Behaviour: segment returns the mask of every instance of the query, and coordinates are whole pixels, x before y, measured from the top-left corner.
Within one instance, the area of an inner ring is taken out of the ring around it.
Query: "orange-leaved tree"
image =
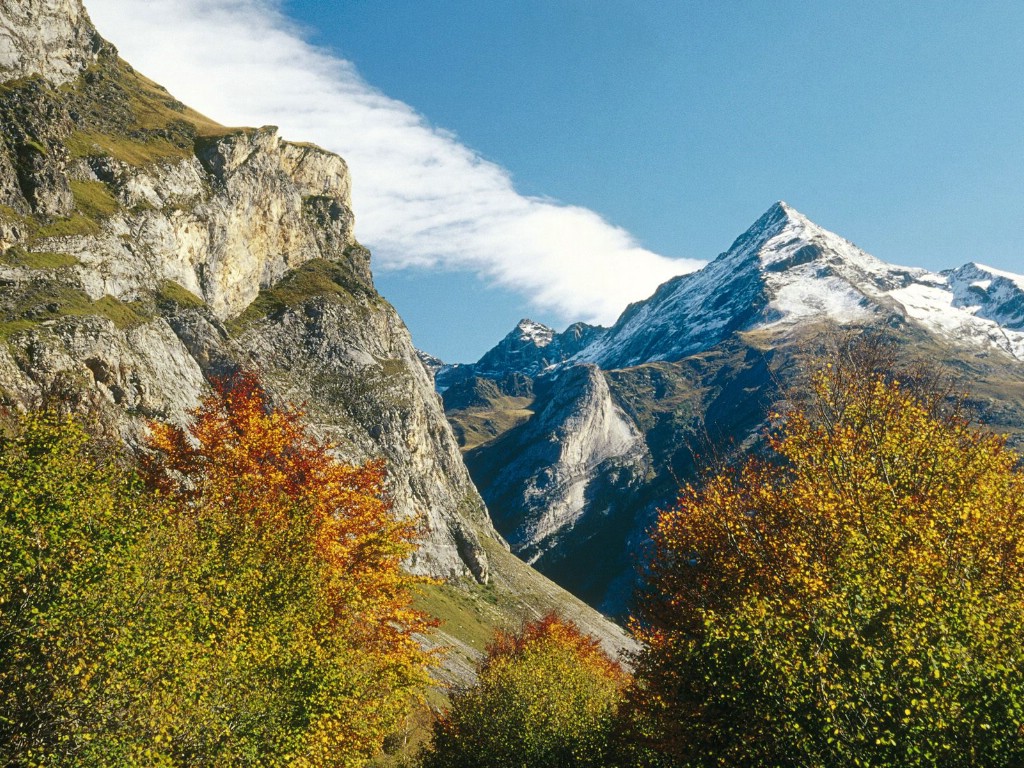
[[[442,715],[435,727],[433,742],[422,763],[428,768],[514,768],[525,766],[540,768],[595,768],[609,765],[611,725],[629,677],[622,667],[604,652],[597,641],[581,632],[574,623],[551,615],[527,624],[517,633],[498,632],[479,668],[477,684],[455,693],[450,711]]]
[[[146,575],[137,600],[149,619],[140,623],[137,639],[125,643],[124,674],[147,680],[146,705],[134,713],[133,732],[147,734],[149,748],[172,764],[359,765],[375,751],[425,686],[430,659],[413,637],[430,626],[427,616],[412,608],[410,588],[416,580],[401,568],[402,560],[413,551],[416,523],[393,518],[384,490],[384,467],[379,461],[353,467],[334,458],[329,447],[310,436],[298,412],[274,407],[254,374],[242,373],[222,382],[195,412],[189,428],[154,423],[145,475],[170,509],[168,527],[147,548],[139,567]],[[144,657],[137,653],[139,643],[152,636],[155,626],[161,632]]]
[[[713,475],[701,488],[685,487],[675,507],[661,514],[653,534],[655,552],[635,629],[646,646],[638,658],[631,707],[633,731],[670,765],[695,766],[999,766],[1024,764],[1024,479],[1019,458],[1000,437],[975,429],[947,396],[874,365],[871,350],[855,343],[811,377],[809,398],[781,417],[770,439],[771,455]]]

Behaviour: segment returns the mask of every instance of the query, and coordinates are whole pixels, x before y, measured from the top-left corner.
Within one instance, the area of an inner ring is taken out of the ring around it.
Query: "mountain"
[[[510,557],[466,469],[427,370],[417,356],[403,321],[374,288],[369,252],[356,241],[349,172],[344,160],[316,146],[284,140],[274,128],[228,128],[198,114],[134,70],[97,33],[79,0],[0,0],[0,405],[20,409],[48,403],[90,412],[132,445],[140,445],[149,419],[184,420],[215,378],[242,367],[256,370],[276,400],[303,405],[308,423],[347,461],[384,457],[395,513],[423,520],[422,546],[409,565],[412,570],[445,579],[452,586],[427,589],[439,611],[473,611],[493,625],[560,605],[613,648],[629,644],[619,629]],[[460,640],[461,617],[449,630],[455,642]]]
[[[939,274],[922,269],[889,265],[812,222],[783,202],[776,203],[732,244],[731,248],[698,272],[680,276],[662,285],[650,299],[631,305],[613,327],[575,355],[574,360],[598,363],[604,369],[623,368],[657,360],[676,360],[713,346],[738,331],[788,326],[825,318],[840,324],[912,322],[944,338],[983,350],[992,347],[1024,360],[1024,329],[1021,325],[1024,279],[973,264]]]
[[[475,377],[499,379],[511,372],[533,376],[574,356],[605,334],[605,329],[583,323],[575,323],[561,333],[540,323],[525,318],[520,320],[517,326],[475,364],[460,364],[435,366],[436,387],[441,392]]]
[[[1024,278],[972,263],[941,273],[887,264],[819,226],[781,201],[770,208],[724,253],[701,270],[666,281],[649,299],[631,305],[611,328],[590,328],[575,352],[538,359],[559,335],[549,328],[531,345],[519,327],[476,364],[461,367],[459,381],[443,391],[446,412],[465,451],[466,462],[499,530],[517,553],[562,585],[608,612],[625,611],[637,565],[657,509],[672,502],[680,484],[696,479],[701,468],[758,445],[771,406],[805,369],[830,333],[871,331],[885,335],[907,357],[928,358],[951,376],[992,428],[1008,433],[1015,444],[1024,446]],[[522,396],[512,402],[507,388],[514,379]]]

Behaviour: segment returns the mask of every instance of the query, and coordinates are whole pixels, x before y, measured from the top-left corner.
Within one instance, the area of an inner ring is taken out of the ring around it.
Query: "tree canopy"
[[[596,641],[582,633],[574,624],[552,615],[527,624],[517,633],[499,632],[480,665],[478,683],[454,694],[451,709],[442,715],[435,728],[433,743],[424,760],[424,768],[598,768],[608,765],[611,728],[615,712],[629,677],[619,664],[607,656]]]
[[[384,491],[384,468],[378,461],[355,467],[334,459],[328,446],[310,437],[297,412],[273,407],[256,379],[244,374],[227,381],[196,410],[189,428],[154,423],[148,459],[138,481],[132,468],[102,452],[74,420],[31,415],[0,455],[0,506],[4,513],[0,558],[0,732],[4,765],[124,765],[353,766],[365,764],[427,684],[430,659],[413,637],[431,623],[410,605],[412,578],[400,566],[413,547],[415,522],[393,519]]]
[[[855,346],[811,377],[810,396],[776,419],[768,454],[711,475],[701,487],[685,487],[676,505],[661,514],[653,533],[654,555],[635,627],[646,648],[639,654],[630,708],[633,733],[673,766],[999,766],[1024,763],[1024,481],[1019,456],[1006,447],[1004,439],[975,428],[946,394],[890,374]]]

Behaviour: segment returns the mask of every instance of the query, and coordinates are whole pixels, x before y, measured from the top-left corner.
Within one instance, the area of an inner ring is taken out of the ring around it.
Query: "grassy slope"
[[[461,449],[464,453],[489,442],[528,420],[535,413],[529,408],[534,398],[502,396],[491,400],[488,405],[448,411],[447,415],[457,438]]]
[[[388,754],[379,755],[371,764],[377,768],[395,768],[411,764],[411,757],[428,739],[436,712],[447,707],[449,690],[474,679],[474,668],[497,629],[516,629],[525,621],[541,617],[553,611],[576,622],[587,632],[601,640],[606,650],[614,656],[625,650],[636,650],[636,644],[624,631],[511,554],[495,541],[488,539],[485,545],[492,569],[492,582],[485,587],[468,581],[458,585],[441,584],[422,587],[416,605],[439,620],[441,625],[428,638],[429,645],[442,649],[444,664],[435,674],[439,686],[429,694],[425,703],[411,715],[403,732],[395,735],[386,746]]]

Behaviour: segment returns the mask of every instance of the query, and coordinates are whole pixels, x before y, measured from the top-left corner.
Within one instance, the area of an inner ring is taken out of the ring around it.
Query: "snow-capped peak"
[[[735,331],[790,326],[811,318],[826,318],[839,323],[867,323],[899,315],[947,338],[1000,349],[1024,361],[1024,277],[972,264],[942,274],[889,264],[867,253],[845,239],[821,227],[781,200],[772,206],[720,256],[698,272],[681,276],[663,284],[649,300],[632,305],[612,328],[576,355],[573,360],[595,362],[608,369],[652,361],[678,359],[713,346]]]
[[[976,263],[971,262],[956,269],[942,273],[954,297],[953,305],[981,318],[987,318],[1007,329],[1024,332],[1024,277]]]
[[[556,334],[555,330],[540,323],[525,318],[520,320],[513,332],[519,340],[527,341],[540,348],[548,346]]]

